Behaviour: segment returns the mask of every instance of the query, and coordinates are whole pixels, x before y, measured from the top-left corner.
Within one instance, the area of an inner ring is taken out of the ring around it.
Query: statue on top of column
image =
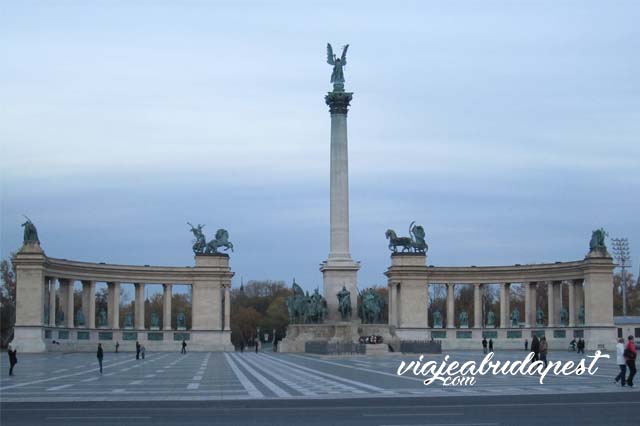
[[[398,237],[396,233],[393,229],[389,229],[385,232],[385,236],[389,241],[388,247],[392,252],[397,253],[398,247],[402,247],[402,252],[426,253],[428,250],[428,245],[425,240],[426,235],[424,229],[421,225],[416,225],[414,220],[409,226],[410,237]]]
[[[199,224],[195,226],[188,222],[187,223],[191,228],[190,230],[194,236],[192,249],[195,255],[212,254],[218,253],[218,247],[224,247],[226,251],[230,249],[233,253],[234,246],[229,240],[229,234],[227,230],[221,228],[217,230],[214,239],[207,242],[203,232],[204,224]]]
[[[606,251],[605,237],[609,235],[603,228],[599,228],[599,229],[592,231],[592,236],[590,242],[590,252],[601,250],[602,251]]]
[[[331,44],[327,42],[327,64],[333,65],[333,69],[330,82],[333,83],[333,88],[335,92],[344,92],[344,84],[345,80],[343,71],[343,67],[347,65],[346,56],[347,50],[349,46],[348,44],[343,47],[342,54],[339,59],[333,52]]]
[[[40,243],[35,225],[33,223],[26,215],[25,217],[27,220],[20,226],[24,227],[23,240],[23,244],[38,244]]]

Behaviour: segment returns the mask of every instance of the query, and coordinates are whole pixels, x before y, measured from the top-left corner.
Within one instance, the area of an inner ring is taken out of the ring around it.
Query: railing
[[[441,342],[436,340],[430,341],[423,341],[414,340],[410,341],[400,341],[400,352],[405,353],[420,353],[425,354],[427,353],[438,354],[442,353],[442,347]]]
[[[324,355],[360,354],[365,354],[366,352],[365,344],[345,343],[329,343],[325,341],[310,341],[305,343],[305,353]]]

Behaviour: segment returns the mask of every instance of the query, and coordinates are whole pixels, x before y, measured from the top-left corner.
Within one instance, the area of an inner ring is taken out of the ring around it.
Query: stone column
[[[172,328],[171,324],[172,304],[172,284],[164,284],[163,287],[163,327],[162,325],[163,330],[171,330]]]
[[[326,94],[325,101],[330,108],[331,124],[330,161],[330,250],[328,258],[322,265],[324,295],[327,301],[329,312],[329,319],[336,321],[340,319],[338,303],[336,295],[344,285],[352,296],[352,311],[357,313],[357,272],[360,266],[352,260],[349,250],[349,206],[347,116],[349,104],[352,98],[352,93],[341,91],[333,91]]]
[[[145,283],[135,283],[135,310],[134,314],[135,318],[135,328],[141,330],[145,330],[145,324],[144,301],[144,295]]]
[[[16,319],[14,329],[14,337],[12,344],[19,354],[29,352],[46,352],[46,346],[43,336],[45,294],[44,290],[46,271],[45,267],[46,259],[43,251],[38,243],[25,243],[13,259],[16,272]]]
[[[552,281],[548,281],[547,284],[548,303],[547,324],[548,327],[554,327],[556,324],[555,312],[556,308],[555,299],[555,283]]]
[[[49,326],[54,327],[56,319],[56,278],[51,277],[49,280]]]
[[[481,296],[481,284],[477,283],[474,286],[474,323],[473,328],[482,328],[482,319]]]
[[[222,329],[229,331],[231,330],[230,323],[230,288],[231,284],[227,283],[224,287],[224,328]]]
[[[447,315],[446,328],[454,328],[454,317],[455,313],[454,302],[454,283],[447,283]]]
[[[509,327],[509,314],[508,316],[509,304],[508,296],[509,288],[509,283],[500,283],[500,328],[505,328]]]
[[[82,311],[85,318],[85,327],[94,328],[95,324],[95,282],[91,281],[83,280],[82,283]]]
[[[110,328],[115,329],[119,328],[120,290],[120,282],[108,282],[108,323]]]
[[[530,299],[531,303],[531,306],[530,311],[532,316],[531,319],[531,323],[534,327],[537,323],[536,319],[537,311],[537,288],[538,282],[533,282],[535,283],[531,283],[530,289],[531,293]]]
[[[568,306],[569,315],[569,319],[568,323],[569,327],[574,327],[576,323],[576,317],[575,294],[575,290],[576,280],[568,280],[568,300],[569,308]]]
[[[388,285],[388,301],[389,305],[388,318],[388,324],[391,326],[396,326],[395,319],[395,304],[394,300],[395,296],[395,289],[396,283],[390,282]]]
[[[67,294],[66,298],[65,319],[66,326],[69,328],[74,328],[74,319],[75,315],[74,310],[74,288],[75,280],[70,279],[66,281],[66,288]]]
[[[525,310],[524,317],[525,327],[531,327],[532,323],[531,322],[531,282],[523,282],[525,297]]]

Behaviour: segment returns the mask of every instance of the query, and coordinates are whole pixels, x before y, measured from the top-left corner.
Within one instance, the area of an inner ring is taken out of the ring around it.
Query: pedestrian
[[[585,341],[581,338],[579,338],[578,342],[577,343],[577,353],[583,353],[584,355]]]
[[[136,343],[136,358],[137,360],[140,359],[140,354],[141,346],[137,340]]]
[[[623,354],[626,361],[627,368],[629,369],[629,375],[627,378],[626,383],[629,387],[633,387],[633,379],[636,373],[636,364],[637,352],[634,340],[634,338],[631,334],[628,338],[628,342]]]
[[[118,353],[119,349],[119,344],[120,343],[116,342],[115,347],[115,353]]]
[[[493,342],[491,338],[490,337],[488,344],[488,348],[489,352],[493,352]]]
[[[539,352],[540,356],[540,360],[544,362],[545,368],[547,365],[547,361],[548,343],[547,345],[546,337],[542,336],[540,340],[540,347]]]
[[[525,339],[524,346],[524,350],[527,351],[528,351],[528,339]]]
[[[255,344],[255,353],[258,353],[259,351],[259,343],[256,339]]]
[[[576,351],[576,340],[574,339],[573,338],[570,342],[571,351]]]
[[[483,353],[486,354],[487,352],[487,342],[486,338],[483,337],[482,344],[483,349]]]
[[[539,360],[540,343],[536,335],[535,334],[532,338],[531,347],[531,352],[534,354],[532,360],[534,362]]]
[[[100,343],[99,342],[97,352],[97,356],[99,363],[100,368],[100,372],[102,375],[103,359],[103,349]]]
[[[145,358],[146,349],[145,346],[141,346],[140,352],[141,354],[142,359],[144,360]]]
[[[623,338],[619,338],[616,347],[616,361],[619,367],[620,371],[614,380],[615,380],[615,383],[621,382],[621,386],[624,387],[626,384],[626,378],[625,380],[627,366],[626,361],[624,355],[625,347]]]
[[[13,375],[13,371],[14,367],[17,363],[17,349],[12,349],[12,345],[9,345],[8,352],[10,366],[9,375]]]
[[[240,346],[240,351],[241,353],[244,352],[244,345],[245,347],[244,343],[241,343]]]
[[[184,341],[183,339],[182,344],[181,354],[186,354],[186,349],[187,345],[185,339]]]

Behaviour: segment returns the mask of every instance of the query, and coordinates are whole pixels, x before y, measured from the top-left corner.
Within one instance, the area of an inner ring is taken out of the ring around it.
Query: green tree
[[[13,336],[13,328],[15,323],[16,293],[16,275],[13,260],[16,254],[11,252],[10,260],[2,260],[0,263],[0,278],[2,282],[0,290],[0,345],[5,348]]]

